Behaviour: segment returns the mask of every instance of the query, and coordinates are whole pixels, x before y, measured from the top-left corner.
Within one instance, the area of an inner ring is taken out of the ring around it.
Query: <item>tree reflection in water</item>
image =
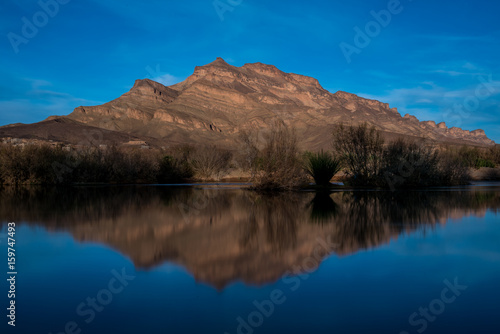
[[[330,239],[339,246],[334,251],[339,255],[353,253],[361,249],[379,246],[404,233],[412,233],[417,230],[430,228],[451,218],[458,218],[469,215],[484,215],[487,210],[497,210],[500,206],[500,191],[499,187],[483,188],[396,192],[369,191],[284,193],[269,195],[238,189],[214,189],[186,187],[104,186],[103,187],[5,188],[0,192],[0,215],[4,225],[8,221],[43,227],[48,230],[69,232],[75,240],[82,242],[90,241],[105,244],[131,258],[138,268],[150,268],[169,260],[183,265],[198,279],[220,288],[235,280],[261,284],[273,281],[311,255],[319,239]]]

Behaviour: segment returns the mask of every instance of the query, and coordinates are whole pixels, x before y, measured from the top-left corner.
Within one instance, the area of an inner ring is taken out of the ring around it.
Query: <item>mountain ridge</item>
[[[169,86],[147,79],[136,80],[132,88],[118,98],[98,106],[82,106],[75,108],[71,114],[58,117],[69,119],[85,125],[122,133],[140,138],[145,137],[152,138],[160,145],[211,143],[220,146],[234,149],[241,132],[264,131],[277,119],[295,128],[302,149],[329,149],[333,127],[341,123],[355,125],[366,122],[374,126],[388,138],[401,137],[418,138],[444,144],[487,146],[494,144],[481,129],[470,131],[454,127],[448,128],[444,122],[437,124],[432,120],[420,121],[413,115],[400,115],[396,108],[391,108],[388,103],[363,98],[357,95],[342,91],[332,93],[322,87],[317,79],[299,74],[283,72],[273,65],[250,63],[237,67],[229,64],[220,57],[205,66],[196,66],[192,75],[182,82]],[[17,126],[0,127],[0,136],[15,136]]]

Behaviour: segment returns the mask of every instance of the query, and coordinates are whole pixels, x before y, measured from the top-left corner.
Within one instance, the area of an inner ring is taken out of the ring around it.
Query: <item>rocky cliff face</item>
[[[309,149],[328,148],[333,125],[340,123],[355,124],[367,122],[388,134],[418,137],[445,143],[484,145],[494,144],[486,136],[482,130],[470,131],[447,127],[444,123],[436,124],[432,121],[421,122],[413,116],[401,117],[396,108],[392,108],[386,103],[362,98],[353,94],[340,91],[333,94],[324,89],[315,78],[283,72],[274,66],[258,63],[235,67],[220,58],[207,65],[196,67],[194,73],[181,83],[168,87],[147,79],[137,81],[130,91],[117,99],[100,106],[77,108],[68,118],[112,130],[119,130],[139,136],[144,135],[176,142],[188,142],[193,143],[209,141],[216,144],[230,146],[236,142],[238,133],[243,130],[260,130],[278,119],[296,128],[300,140],[304,147]]]
[[[482,130],[471,131],[448,127],[443,123],[437,124],[432,121],[420,121],[410,114],[403,117],[386,103],[362,98],[353,94],[340,91],[333,94],[323,88],[315,78],[280,71],[275,66],[258,63],[235,67],[218,58],[213,62],[204,66],[196,67],[194,73],[184,81],[169,87],[148,79],[137,80],[131,90],[118,98],[103,105],[77,108],[66,118],[73,121],[142,138],[153,138],[161,145],[184,143],[210,143],[234,149],[240,131],[263,131],[277,119],[295,128],[303,149],[330,148],[331,133],[335,124],[343,123],[355,125],[364,122],[374,125],[388,137],[399,136],[421,138],[443,143],[486,146],[494,144]],[[9,134],[16,130],[9,127]]]

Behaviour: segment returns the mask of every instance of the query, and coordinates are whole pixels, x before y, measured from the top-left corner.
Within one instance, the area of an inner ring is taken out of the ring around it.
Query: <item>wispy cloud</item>
[[[445,34],[439,35],[417,35],[418,38],[433,40],[447,42],[463,42],[472,41],[477,42],[496,43],[496,39],[492,36],[488,35],[475,36],[469,35],[443,35]]]
[[[451,89],[441,86],[439,86],[432,82],[426,82],[414,87],[388,90],[384,93],[377,95],[373,95],[360,93],[361,96],[382,101],[387,102],[393,107],[397,107],[402,115],[409,113],[416,116],[421,120],[445,121],[450,126],[459,126],[467,128],[467,124],[473,122],[484,122],[489,119],[493,118],[500,117],[500,81],[493,79],[490,83],[494,90],[487,98],[477,99],[478,105],[472,112],[467,110],[466,104],[469,99],[475,99],[477,95],[477,89],[482,83],[478,80],[476,83],[460,89]],[[461,107],[464,115],[459,124],[452,124],[457,118],[450,119],[450,110],[457,106]],[[486,88],[481,88],[484,94]]]
[[[466,62],[461,66],[464,68],[468,70],[473,70],[471,71],[477,70],[480,68],[476,65],[470,62]]]
[[[176,77],[170,74],[164,74],[159,76],[158,76],[151,79],[152,80],[160,83],[166,86],[168,86],[173,85],[182,81],[184,79]]]
[[[466,60],[457,61],[455,60],[453,61],[444,61],[437,63],[427,65],[423,65],[419,67],[415,67],[411,72],[422,74],[437,74],[455,77],[462,76],[468,76],[489,75],[490,71],[483,67],[479,65]]]
[[[103,102],[79,98],[65,92],[61,92],[49,89],[53,84],[47,80],[28,78],[22,80],[28,84],[28,88],[23,97],[0,100],[0,110],[4,111],[0,114],[0,122],[4,124],[11,123],[40,121],[52,115],[66,115],[72,112],[73,109],[81,105],[88,105],[99,104]]]
[[[434,102],[430,99],[423,98],[423,99],[416,100],[415,103],[426,104],[431,104]]]
[[[462,72],[451,70],[436,70],[432,72],[435,73],[445,74],[451,76],[471,75],[474,74],[482,74],[480,73],[476,73]]]

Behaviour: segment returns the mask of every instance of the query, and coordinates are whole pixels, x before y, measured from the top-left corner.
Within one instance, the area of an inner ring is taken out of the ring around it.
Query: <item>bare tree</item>
[[[255,189],[266,190],[279,190],[290,189],[296,187],[304,182],[306,178],[299,155],[297,140],[294,130],[288,128],[283,122],[277,121],[272,125],[270,130],[264,141],[263,148],[259,149],[255,138],[248,136],[245,143],[248,154],[249,165],[252,172],[252,180]]]
[[[214,179],[219,180],[223,177],[228,174],[232,157],[232,153],[230,151],[218,148],[215,146],[208,146],[206,147],[198,147],[192,154],[191,161],[195,175],[203,179]]]
[[[379,177],[383,155],[383,147],[384,141],[381,137],[379,132],[373,127],[369,128],[368,124],[364,123],[357,126],[349,126],[339,125],[333,134],[333,146],[337,153],[343,161],[346,168],[346,172],[351,179],[351,183],[360,184],[369,183],[374,179]]]

